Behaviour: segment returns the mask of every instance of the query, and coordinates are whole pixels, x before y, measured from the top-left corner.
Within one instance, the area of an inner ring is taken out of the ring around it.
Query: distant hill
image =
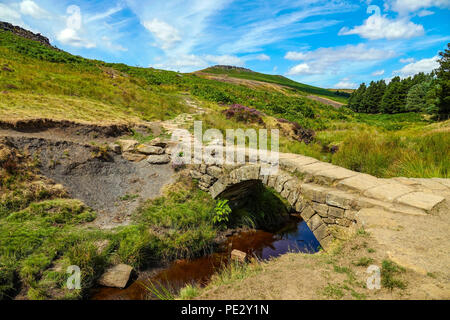
[[[265,74],[253,71],[245,68],[232,66],[217,65],[196,72],[200,73],[219,74],[224,74],[230,77],[259,81],[277,84],[285,86],[307,93],[326,97],[339,102],[346,103],[347,101],[346,97],[341,96],[334,93],[329,90],[322,88],[309,85],[297,82],[280,75],[273,75]]]

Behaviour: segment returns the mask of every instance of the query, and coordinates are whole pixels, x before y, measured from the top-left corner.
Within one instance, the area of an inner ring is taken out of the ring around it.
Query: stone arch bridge
[[[193,178],[199,180],[199,187],[210,193],[213,198],[221,197],[231,199],[249,196],[254,185],[260,183],[275,190],[300,214],[325,250],[335,238],[345,237],[364,225],[364,218],[358,213],[365,208],[376,208],[394,213],[425,216],[438,211],[443,207],[448,208],[447,204],[450,194],[450,179],[433,178],[429,179],[403,178],[382,179],[366,174],[353,171],[301,155],[280,153],[279,161],[280,169],[276,174],[264,175],[260,165],[256,164],[230,165],[206,164],[193,165],[190,173]]]

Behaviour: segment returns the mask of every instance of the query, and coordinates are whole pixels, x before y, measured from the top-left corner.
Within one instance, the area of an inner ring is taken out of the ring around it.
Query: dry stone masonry
[[[122,156],[129,161],[138,162],[145,160],[151,164],[166,164],[170,162],[170,158],[166,151],[167,144],[156,139],[146,144],[141,144],[137,141],[132,139],[122,139],[115,143],[111,143],[109,147],[112,151],[113,150],[118,153],[122,153]]]
[[[222,197],[233,199],[247,196],[257,182],[276,190],[300,214],[325,250],[333,239],[346,236],[350,233],[354,232],[365,223],[359,219],[358,212],[364,208],[378,208],[400,214],[427,215],[438,211],[450,194],[450,188],[449,179],[411,179],[405,178],[383,179],[356,172],[311,158],[299,155],[280,153],[280,170],[274,175],[262,175],[261,165],[252,164],[238,165],[203,164],[193,165],[190,173],[193,179],[197,179],[199,188],[210,193],[213,198]]]

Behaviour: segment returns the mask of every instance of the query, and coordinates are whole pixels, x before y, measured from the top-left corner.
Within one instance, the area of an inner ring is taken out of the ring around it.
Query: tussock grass
[[[392,290],[395,288],[406,289],[407,285],[406,281],[405,281],[398,277],[400,274],[405,272],[404,268],[399,266],[393,262],[389,260],[383,260],[382,264],[381,273],[381,282],[382,286],[388,289]]]
[[[374,133],[364,132],[350,135],[341,145],[339,152],[332,157],[332,163],[357,171],[368,173],[380,177],[393,177],[397,176],[414,177],[423,177],[427,178],[436,177],[441,177],[448,178],[450,174],[449,170],[450,166],[450,137],[449,132],[431,131],[420,134],[412,134],[409,132],[389,133]]]
[[[190,284],[188,284],[188,285],[181,289],[179,293],[178,298],[181,300],[191,300],[197,297],[200,293],[200,291],[198,287],[194,285]]]

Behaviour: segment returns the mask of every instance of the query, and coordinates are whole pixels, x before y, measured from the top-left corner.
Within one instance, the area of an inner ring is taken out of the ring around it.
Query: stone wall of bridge
[[[262,183],[278,192],[306,222],[322,246],[326,249],[333,239],[346,236],[350,233],[354,232],[365,223],[359,218],[358,213],[362,208],[378,208],[402,214],[427,215],[436,211],[443,205],[450,192],[449,179],[408,179],[404,178],[380,179],[369,175],[356,172],[311,158],[298,155],[280,154],[280,169],[277,173],[270,175],[264,175],[260,165],[253,164],[237,165],[204,164],[192,165],[190,173],[192,177],[198,181],[198,187],[210,193],[213,198],[221,197],[236,200],[240,197],[246,197],[252,189],[252,185],[256,183]]]

